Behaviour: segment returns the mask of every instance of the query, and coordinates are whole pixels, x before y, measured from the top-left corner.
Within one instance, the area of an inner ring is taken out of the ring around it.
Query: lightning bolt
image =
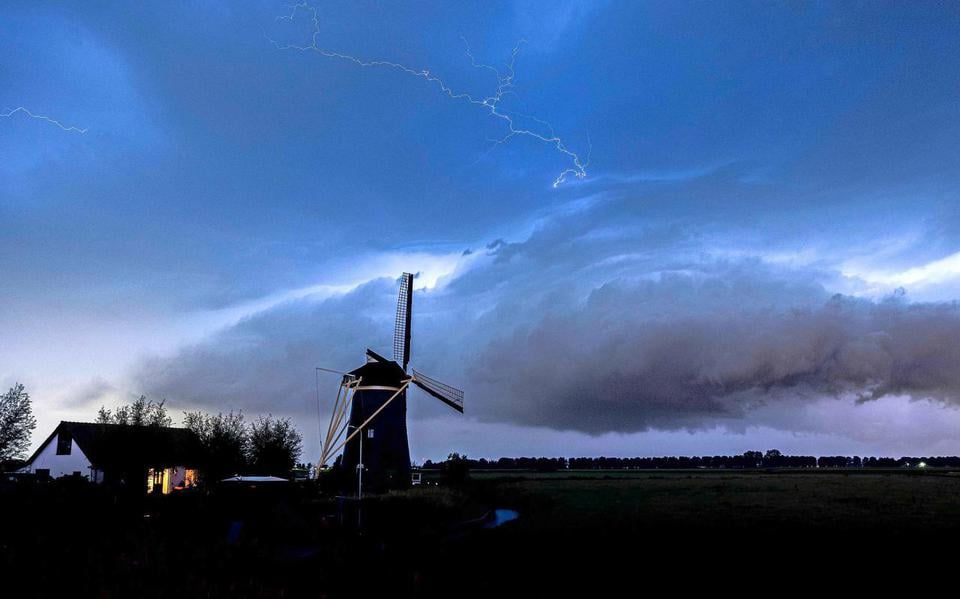
[[[306,1],[291,6],[290,14],[278,16],[275,20],[293,22],[299,10],[308,13],[314,27],[310,45],[281,44],[268,36],[267,40],[280,50],[298,50],[302,52],[314,52],[328,58],[346,61],[365,68],[382,68],[394,70],[421,79],[434,86],[443,94],[451,99],[468,103],[486,111],[491,116],[501,120],[506,126],[506,134],[498,139],[490,140],[494,146],[505,144],[512,138],[521,136],[536,139],[553,147],[570,161],[571,165],[560,173],[552,183],[555,189],[572,175],[580,179],[586,178],[586,169],[589,165],[589,152],[585,160],[568,147],[547,122],[530,115],[504,109],[501,104],[505,96],[514,93],[515,63],[525,41],[521,39],[513,49],[510,60],[504,73],[490,65],[477,62],[466,40],[461,36],[465,46],[465,52],[474,68],[488,71],[496,77],[497,84],[491,95],[479,96],[463,91],[454,90],[430,70],[413,68],[402,64],[385,60],[370,60],[325,49],[319,45],[320,23],[316,9]],[[518,118],[527,119],[543,127],[542,132],[523,126],[517,122]]]
[[[47,116],[32,113],[32,112],[25,107],[21,106],[0,114],[0,118],[8,118],[18,113],[25,114],[27,117],[48,122],[67,132],[74,132],[82,134],[87,132],[87,128],[80,128],[72,126],[67,126],[57,120]]]

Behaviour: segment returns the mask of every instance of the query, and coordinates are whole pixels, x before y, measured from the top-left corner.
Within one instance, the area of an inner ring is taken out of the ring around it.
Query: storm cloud
[[[458,270],[436,287],[416,292],[413,365],[467,391],[467,416],[481,420],[590,433],[709,428],[746,419],[760,408],[775,408],[781,426],[790,427],[786,413],[799,403],[832,396],[853,404],[895,395],[953,404],[960,402],[960,308],[954,303],[912,303],[901,289],[877,300],[833,293],[839,276],[829,271],[772,264],[759,258],[724,259],[697,251],[698,232],[671,224],[623,223],[614,202],[589,209],[591,219],[568,213],[545,220],[524,242],[495,242],[465,254]],[[388,353],[397,282],[381,278],[329,299],[302,298],[254,315],[172,356],[151,358],[141,364],[135,376],[143,388],[176,401],[204,407],[293,414],[315,413],[314,366],[350,369],[359,363],[365,346]],[[410,402],[414,419],[440,415],[445,407],[428,400]],[[618,222],[614,228],[597,226],[598,219]],[[324,393],[337,382],[325,381]]]
[[[829,395],[852,401],[876,400],[888,395],[904,395],[956,404],[960,399],[960,311],[955,304],[910,304],[897,295],[878,302],[837,295],[815,305],[731,307],[734,291],[720,280],[696,282],[688,277],[670,277],[666,280],[641,285],[613,283],[596,290],[579,310],[562,317],[552,317],[493,342],[477,357],[476,378],[484,384],[491,413],[514,422],[596,433],[609,431],[630,432],[652,428],[698,428],[745,416],[752,409],[771,402],[789,410],[790,404]],[[646,304],[667,300],[701,302],[701,309],[688,313],[658,314],[643,309]]]
[[[465,417],[415,390],[409,400],[412,454],[435,459],[455,450],[478,455],[577,451],[625,455],[746,450],[761,445],[799,452],[959,452],[954,304],[960,296],[960,154],[954,150],[960,130],[960,34],[950,7],[772,6],[762,9],[740,3],[651,8],[643,3],[593,4],[588,11],[559,4],[445,3],[346,3],[321,18],[323,45],[355,56],[390,59],[438,73],[457,88],[478,92],[492,85],[488,69],[471,69],[460,38],[469,40],[477,63],[502,65],[523,37],[511,107],[551,122],[573,149],[590,149],[589,176],[552,190],[548,183],[566,161],[547,145],[519,136],[500,144],[501,124],[399,72],[373,71],[308,53],[279,51],[263,34],[301,44],[311,33],[275,20],[288,9],[275,3],[179,8],[142,3],[129,10],[57,2],[7,7],[0,25],[0,110],[22,106],[89,130],[78,136],[29,118],[0,118],[0,219],[3,224],[0,383],[24,383],[35,401],[39,432],[145,394],[166,400],[173,416],[192,408],[292,415],[304,435],[306,457],[317,453],[315,366],[352,369],[368,347],[390,354],[397,275],[418,270],[412,365],[467,392]],[[325,374],[319,382],[322,421],[338,380]]]

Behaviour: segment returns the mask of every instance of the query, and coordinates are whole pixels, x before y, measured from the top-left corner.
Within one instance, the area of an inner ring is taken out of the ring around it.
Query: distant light
[[[926,463],[921,461],[921,462],[918,463],[918,467],[920,468],[924,468],[926,467]]]

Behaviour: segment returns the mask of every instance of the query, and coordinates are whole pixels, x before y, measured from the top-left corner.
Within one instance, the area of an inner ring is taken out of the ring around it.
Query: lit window
[[[174,469],[170,468],[165,468],[162,473],[162,493],[165,495],[170,493],[172,489],[171,483]]]

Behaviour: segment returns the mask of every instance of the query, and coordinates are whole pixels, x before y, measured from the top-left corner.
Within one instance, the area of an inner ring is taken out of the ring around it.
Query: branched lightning
[[[465,52],[473,68],[490,71],[497,78],[497,85],[492,94],[479,97],[464,91],[457,91],[448,86],[441,78],[427,69],[417,69],[402,64],[384,60],[368,60],[322,48],[318,43],[320,32],[320,22],[316,9],[306,1],[292,6],[289,14],[276,17],[277,21],[293,21],[300,10],[306,12],[312,20],[313,28],[310,45],[304,46],[280,43],[268,37],[269,41],[279,50],[298,50],[304,52],[314,52],[326,57],[350,62],[362,67],[380,67],[396,70],[409,75],[420,78],[437,87],[443,94],[452,99],[466,102],[479,107],[506,124],[507,132],[503,137],[491,141],[495,146],[504,144],[514,137],[521,136],[530,137],[550,145],[571,161],[572,165],[561,172],[553,182],[553,187],[557,187],[571,175],[581,179],[586,177],[586,168],[589,164],[589,153],[585,160],[570,149],[547,122],[532,116],[505,109],[500,105],[505,96],[514,92],[515,64],[525,40],[520,40],[513,49],[506,71],[502,72],[494,66],[477,62],[466,40],[461,36],[465,46]],[[516,122],[517,118],[528,119],[545,128],[543,132],[524,127]]]
[[[0,112],[0,118],[8,118],[20,113],[26,115],[27,117],[48,122],[67,132],[74,132],[83,134],[87,132],[87,128],[80,128],[72,126],[67,126],[57,120],[47,116],[32,113],[32,112],[25,107],[21,106],[6,112]]]

